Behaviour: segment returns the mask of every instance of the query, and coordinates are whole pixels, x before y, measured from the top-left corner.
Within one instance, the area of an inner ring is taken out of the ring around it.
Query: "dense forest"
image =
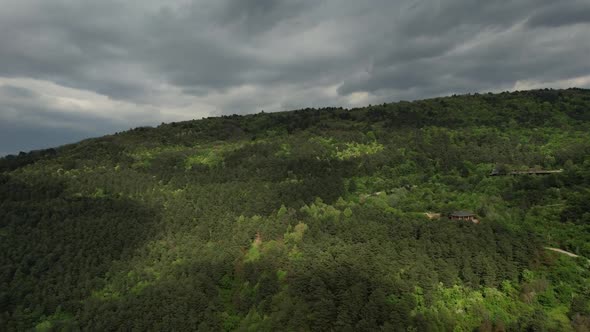
[[[590,331],[590,90],[568,89],[454,96],[349,109],[331,108],[226,116],[141,128],[51,149],[0,158],[0,331],[113,331],[175,330],[233,331]],[[459,210],[472,211],[480,222],[448,219],[449,213]],[[509,173],[529,169],[562,171],[542,175]],[[567,251],[571,256],[547,249],[551,247]]]

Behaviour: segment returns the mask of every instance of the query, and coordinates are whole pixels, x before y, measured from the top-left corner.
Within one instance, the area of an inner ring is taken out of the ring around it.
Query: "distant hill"
[[[330,108],[227,116],[144,127],[60,147],[0,158],[0,331],[121,330],[303,331],[446,330],[472,331],[535,330],[582,331],[590,325],[590,141],[590,90],[569,89],[455,96],[370,106],[356,109]],[[512,176],[489,176],[496,170],[564,170],[553,173]],[[459,210],[473,211],[480,223],[448,219],[448,213]],[[546,246],[574,253],[577,258],[545,250]]]

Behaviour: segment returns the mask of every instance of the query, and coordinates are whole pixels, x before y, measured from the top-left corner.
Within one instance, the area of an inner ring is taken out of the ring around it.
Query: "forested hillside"
[[[590,323],[590,90],[571,89],[457,96],[370,106],[356,109],[328,108],[222,117],[145,127],[47,150],[0,158],[0,331],[122,330],[285,331],[523,331],[589,331]],[[456,209],[474,212],[480,224],[446,218]],[[509,175],[511,170],[564,170],[546,175]],[[574,258],[545,248],[559,248],[579,255]]]

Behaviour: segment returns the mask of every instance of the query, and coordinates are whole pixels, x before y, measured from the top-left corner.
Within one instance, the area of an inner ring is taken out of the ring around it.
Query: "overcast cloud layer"
[[[399,0],[266,0],[124,1],[0,0],[0,155],[61,144],[134,127],[225,114],[286,110],[307,107],[339,106],[350,107],[389,101],[406,100],[458,93],[496,91],[549,87],[590,87],[590,1],[518,0],[447,0],[443,1]]]

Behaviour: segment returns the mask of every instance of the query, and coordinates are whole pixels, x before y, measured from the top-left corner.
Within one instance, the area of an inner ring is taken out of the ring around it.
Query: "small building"
[[[468,211],[461,210],[459,211],[455,211],[450,214],[449,215],[449,219],[454,220],[459,220],[470,221],[474,223],[478,224],[479,222],[475,213]]]
[[[493,169],[489,175],[492,176],[500,176],[507,175],[507,172],[498,170],[499,169]]]

